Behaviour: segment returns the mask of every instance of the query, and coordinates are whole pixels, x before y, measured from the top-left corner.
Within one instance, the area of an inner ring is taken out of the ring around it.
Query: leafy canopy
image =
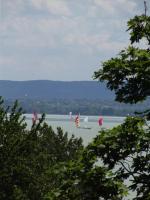
[[[130,37],[131,45],[127,48],[119,53],[118,57],[112,58],[106,62],[102,63],[102,68],[94,73],[94,78],[100,81],[106,81],[107,86],[110,90],[114,90],[116,95],[116,100],[120,102],[131,103],[136,103],[140,101],[145,100],[150,94],[150,51],[149,47],[150,43],[150,16],[140,15],[142,16],[136,16],[128,22],[128,31],[130,31]],[[133,46],[133,44],[141,42],[139,41],[143,40],[147,42],[147,48],[142,49],[138,47]]]
[[[147,110],[143,112],[141,116],[128,117],[123,124],[110,130],[101,131],[99,136],[94,139],[94,142],[89,145],[90,151],[101,159],[105,166],[106,166],[115,173],[115,177],[119,178],[119,180],[123,180],[129,191],[135,191],[134,200],[146,200],[150,199],[150,130],[149,123],[144,116],[150,115],[150,111],[148,107]],[[150,16],[144,15],[136,16],[128,22],[128,31],[130,31],[130,46],[124,50],[122,50],[116,58],[113,58],[101,64],[103,68],[94,73],[94,77],[100,81],[106,81],[107,87],[111,90],[115,91],[117,101],[128,103],[136,103],[144,100],[150,96],[150,51],[149,47],[150,43]],[[147,44],[142,48],[140,45],[143,39]],[[139,47],[133,45],[139,43]],[[127,180],[129,184],[126,184]]]
[[[4,108],[3,101],[4,100],[0,99],[0,163],[0,199],[7,200],[33,200],[37,199],[40,200],[46,199],[47,195],[61,184],[62,180],[62,172],[61,168],[64,168],[67,162],[72,159],[76,160],[79,156],[80,152],[83,148],[81,139],[77,139],[72,136],[69,140],[66,132],[64,134],[61,128],[57,128],[57,133],[55,133],[51,127],[44,123],[44,114],[37,124],[33,124],[30,130],[27,126],[25,119],[22,115],[22,109],[18,107],[17,101],[12,108]]]

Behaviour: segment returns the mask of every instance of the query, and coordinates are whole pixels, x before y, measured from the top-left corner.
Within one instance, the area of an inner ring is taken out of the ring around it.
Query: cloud
[[[57,15],[70,16],[71,14],[71,12],[67,3],[67,1],[63,0],[30,0],[31,3],[33,7],[34,7],[39,10],[46,10],[52,14]]]
[[[3,75],[0,75],[0,78],[11,79],[45,79],[76,80],[87,79],[91,77],[95,67],[99,62],[99,60],[103,61],[111,56],[116,55],[121,49],[125,47],[128,40],[126,31],[126,22],[134,13],[139,6],[139,1],[135,0],[75,0],[20,0],[3,0],[2,10],[3,12],[0,18],[1,25],[0,28],[0,69]]]
[[[136,3],[135,1],[131,0],[114,0],[116,1],[110,0],[105,1],[103,0],[94,0],[94,3],[102,9],[103,11],[108,13],[108,15],[110,14],[114,14],[119,13],[123,11],[125,12],[126,11],[131,13],[135,9],[137,4]]]
[[[12,58],[14,57],[8,56],[10,57],[6,56],[0,56],[0,65],[6,67],[4,66],[8,66],[16,63],[14,59]]]
[[[111,40],[111,34],[110,34],[107,32],[103,32],[99,34],[94,34],[90,35],[86,34],[82,35],[75,35],[71,34],[66,36],[65,41],[66,44],[73,45],[77,44],[76,45],[80,46],[80,50],[81,48],[85,53],[89,54],[93,54],[97,52],[98,53],[107,51],[107,52],[120,51],[125,46],[125,42],[117,41],[115,41]]]

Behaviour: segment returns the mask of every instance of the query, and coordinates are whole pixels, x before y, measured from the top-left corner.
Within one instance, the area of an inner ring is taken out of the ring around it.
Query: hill
[[[107,89],[103,83],[101,83],[94,81],[74,81],[70,82],[62,81],[37,80],[29,81],[14,81],[0,80],[0,95],[8,99],[36,99],[41,100],[62,99],[66,99],[70,100],[75,99],[85,99],[92,100],[96,99],[105,100],[113,100],[114,96],[112,92]]]
[[[59,81],[38,80],[32,81],[8,81],[0,80],[0,94],[5,100],[6,105],[11,106],[16,99],[18,100],[25,113],[32,113],[34,109],[37,113],[58,114],[65,114],[71,111],[74,113],[80,113],[86,115],[99,115],[100,112],[103,115],[107,115],[124,116],[128,114],[133,114],[135,110],[139,110],[144,109],[149,106],[150,100],[148,100],[143,103],[139,103],[135,105],[132,105],[120,103],[114,101],[114,96],[112,92],[108,90],[104,84],[94,81],[71,81],[73,82]]]

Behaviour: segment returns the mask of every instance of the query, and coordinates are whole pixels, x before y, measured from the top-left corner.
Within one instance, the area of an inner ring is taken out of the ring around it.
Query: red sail
[[[101,117],[100,116],[98,122],[100,127],[101,125],[102,127],[103,122],[103,118]]]
[[[76,128],[77,127],[79,127],[79,124],[80,120],[78,114],[75,119]]]

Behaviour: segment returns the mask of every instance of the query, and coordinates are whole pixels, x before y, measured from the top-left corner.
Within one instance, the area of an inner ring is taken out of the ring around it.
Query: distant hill
[[[14,81],[0,80],[0,96],[3,96],[4,98],[11,99],[37,99],[41,100],[62,99],[66,99],[70,100],[75,99],[85,99],[92,100],[96,99],[105,100],[113,100],[114,96],[112,92],[107,89],[103,83],[101,83],[94,81],[74,81],[70,82],[62,81],[37,80],[29,81]]]

